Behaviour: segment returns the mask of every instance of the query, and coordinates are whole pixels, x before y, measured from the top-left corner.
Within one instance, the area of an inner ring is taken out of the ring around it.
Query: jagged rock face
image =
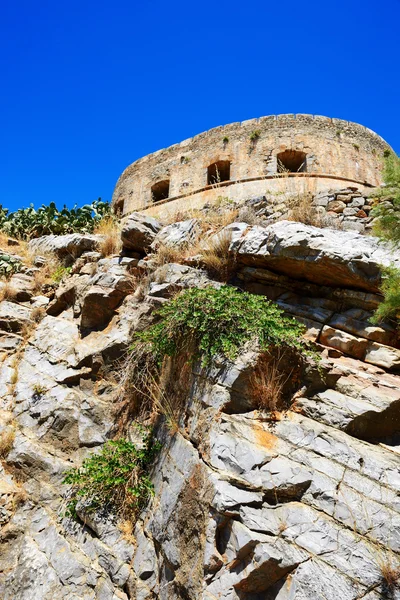
[[[0,474],[0,597],[5,600],[99,599],[104,600],[200,600],[315,600],[400,598],[399,589],[384,580],[388,566],[395,572],[400,562],[400,386],[398,337],[391,326],[371,326],[369,319],[378,304],[379,263],[399,260],[376,242],[354,234],[315,229],[294,223],[279,223],[267,228],[249,228],[243,223],[230,226],[234,234],[231,249],[238,252],[236,277],[242,287],[268,297],[307,325],[307,336],[318,343],[322,358],[318,369],[307,363],[295,381],[291,408],[272,421],[269,414],[254,409],[248,381],[258,358],[257,347],[246,347],[235,362],[217,360],[207,369],[193,364],[191,384],[183,400],[177,427],[171,430],[164,423],[157,433],[164,445],[151,471],[156,495],[136,523],[132,538],[124,535],[113,517],[79,512],[78,522],[64,517],[67,488],[62,482],[65,471],[80,462],[115,434],[115,406],[119,398],[119,385],[105,375],[126,353],[135,331],[144,329],[152,320],[155,308],[178,290],[193,286],[220,286],[199,269],[172,264],[156,270],[142,300],[132,286],[132,273],[142,268],[137,258],[107,258],[83,254],[49,302],[41,296],[0,302],[0,434],[4,440],[11,430],[15,432]],[[34,318],[35,306],[46,306],[47,315],[37,324]]]

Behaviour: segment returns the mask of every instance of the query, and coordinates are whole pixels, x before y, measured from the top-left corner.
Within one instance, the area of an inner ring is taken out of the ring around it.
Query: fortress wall
[[[179,207],[190,206],[190,200],[201,203],[212,200],[216,194],[217,185],[207,190],[207,167],[212,163],[223,160],[230,161],[230,180],[260,179],[259,183],[229,185],[229,197],[236,197],[242,193],[265,193],[265,189],[275,189],[277,176],[277,154],[288,149],[305,152],[307,159],[307,174],[324,175],[315,185],[317,189],[326,189],[327,176],[331,176],[334,186],[343,187],[345,180],[360,187],[380,185],[381,181],[382,155],[389,146],[381,137],[361,125],[341,120],[309,115],[277,115],[218,127],[165,149],[141,158],[126,169],[118,180],[113,197],[114,206],[119,207],[123,201],[123,214],[151,207],[152,214],[156,205],[152,200],[151,186],[162,180],[170,180],[169,201],[176,203],[175,199],[180,199]],[[335,185],[335,176],[341,179]],[[226,193],[221,189],[218,195]]]

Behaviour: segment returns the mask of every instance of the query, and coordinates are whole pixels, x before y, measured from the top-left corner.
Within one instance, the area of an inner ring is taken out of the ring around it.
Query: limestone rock
[[[98,243],[103,239],[101,235],[83,234],[74,233],[63,235],[49,235],[31,240],[28,245],[30,251],[37,253],[55,253],[61,259],[66,259],[71,263],[85,252],[96,250]]]
[[[199,222],[196,218],[183,221],[177,222],[162,228],[156,236],[151,246],[153,250],[156,250],[159,245],[163,245],[177,248],[185,246],[194,241],[200,232]]]
[[[321,285],[347,287],[373,292],[379,291],[381,265],[387,266],[391,263],[400,266],[400,253],[382,245],[375,238],[366,238],[354,233],[322,229],[293,222],[282,221],[265,228],[254,226],[241,238],[233,242],[231,246],[232,251],[236,252],[239,265],[270,269],[296,279],[302,279]]]
[[[121,236],[123,247],[127,249],[143,253],[148,250],[154,241],[156,236],[160,231],[162,227],[158,221],[152,217],[139,213],[133,213],[127,218],[122,227]]]

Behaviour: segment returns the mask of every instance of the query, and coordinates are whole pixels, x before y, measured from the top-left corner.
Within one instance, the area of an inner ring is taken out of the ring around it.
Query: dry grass
[[[400,565],[398,559],[393,557],[393,553],[389,551],[381,555],[378,561],[378,566],[381,573],[382,579],[382,583],[386,590],[391,594],[400,587]]]
[[[152,262],[155,268],[171,263],[182,263],[187,255],[188,246],[184,247],[174,247],[168,246],[164,244],[160,244],[152,257]]]
[[[291,197],[288,201],[289,214],[283,218],[290,220],[321,228],[327,227],[337,229],[341,229],[341,223],[338,218],[333,217],[327,214],[323,211],[319,212],[317,207],[312,204],[313,196],[311,192],[307,192]]]
[[[109,216],[102,219],[94,230],[95,234],[103,235],[104,239],[98,244],[98,251],[101,253],[102,257],[105,257],[119,253],[122,247],[121,236],[121,228],[119,223],[113,216]]]
[[[59,272],[64,268],[64,264],[55,254],[51,253],[47,253],[45,254],[41,254],[46,261],[44,265],[38,270],[34,272],[35,288],[35,292],[40,292],[44,285],[51,284],[55,284],[54,278],[55,274]],[[33,265],[36,255],[31,255],[30,259]]]
[[[16,433],[14,427],[9,427],[3,430],[0,435],[0,457],[3,461],[6,459],[13,446],[15,438]]]
[[[235,269],[235,256],[229,250],[232,240],[232,235],[231,231],[224,230],[213,236],[201,250],[201,264],[212,278],[225,283],[229,281],[232,276]]]
[[[312,198],[311,194],[304,193],[290,198],[288,202],[289,214],[287,218],[290,220],[303,223],[307,225],[312,225],[318,227],[322,227],[322,218],[316,207],[312,205]]]
[[[0,290],[0,302],[4,300],[15,301],[17,296],[17,291],[8,280],[7,282],[7,280],[3,282],[3,285]]]
[[[142,422],[154,423],[159,415],[163,416],[172,434],[180,429],[183,408],[191,383],[191,370],[186,353],[172,359],[167,356],[160,369],[146,345],[138,343],[134,351],[126,356],[125,360],[120,363],[117,374],[119,381],[119,396],[116,410],[117,414],[118,432],[122,433],[133,419],[138,419]]]
[[[273,359],[268,355],[262,354],[249,378],[249,392],[253,404],[256,409],[269,412],[272,420],[278,420],[283,401],[283,390],[286,378],[284,373],[279,369],[279,359]]]
[[[123,539],[127,541],[129,543],[134,545],[136,544],[136,540],[133,534],[134,530],[134,525],[131,521],[124,519],[126,520],[119,521],[117,525],[118,528],[122,534]]]
[[[28,495],[25,489],[20,483],[16,483],[17,489],[12,498],[12,509],[14,513],[18,508],[20,506],[26,502],[28,498]]]
[[[35,323],[39,323],[46,315],[46,311],[44,307],[40,306],[36,307],[34,307],[31,312],[31,318]]]

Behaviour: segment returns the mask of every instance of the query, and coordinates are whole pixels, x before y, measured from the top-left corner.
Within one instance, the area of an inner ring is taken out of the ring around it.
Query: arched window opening
[[[170,181],[168,180],[164,180],[158,182],[151,187],[151,196],[153,202],[157,202],[165,199],[169,197],[169,193]]]
[[[218,161],[208,166],[207,171],[207,185],[212,185],[220,183],[226,181],[230,181],[230,161]]]
[[[277,155],[277,169],[278,173],[289,173],[306,172],[307,170],[306,154],[304,152],[293,150],[287,150],[282,152]]]
[[[114,213],[114,214],[118,216],[122,216],[124,208],[124,201],[125,200],[121,199],[114,203],[114,209],[113,207]]]

